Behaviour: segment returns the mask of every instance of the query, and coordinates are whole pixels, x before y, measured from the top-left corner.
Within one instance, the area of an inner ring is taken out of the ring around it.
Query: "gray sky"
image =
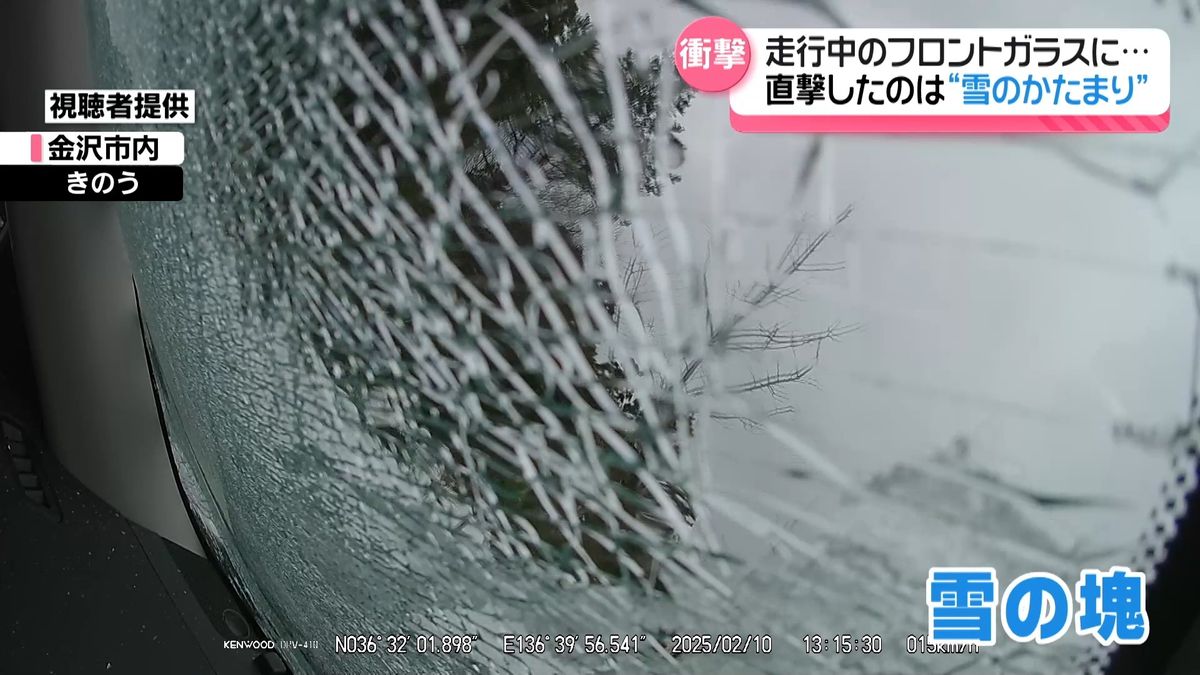
[[[1195,192],[1186,188],[1198,176],[1194,153],[1155,196],[1131,188],[1132,180],[1157,180],[1200,139],[1200,119],[1189,113],[1200,91],[1184,74],[1200,52],[1177,7],[1145,2],[1046,3],[1023,1],[990,6],[926,1],[905,3],[840,2],[837,9],[852,26],[1160,27],[1172,37],[1173,83],[1171,128],[1157,136],[933,137],[844,136],[830,139],[814,184],[797,209],[788,202],[812,137],[739,135],[729,130],[725,97],[699,96],[683,119],[687,156],[677,190],[685,219],[700,250],[710,245],[723,256],[720,273],[731,283],[760,277],[765,262],[800,225],[813,232],[848,205],[854,212],[824,249],[823,259],[845,262],[845,271],[808,277],[797,300],[773,307],[761,319],[811,331],[834,323],[861,327],[842,341],[824,346],[811,385],[793,385],[786,393],[796,412],[777,419],[817,450],[863,480],[902,461],[918,461],[964,437],[974,464],[1028,489],[1074,494],[1109,494],[1129,502],[1126,510],[1066,510],[1048,516],[1047,526],[1085,548],[1131,543],[1144,526],[1168,467],[1162,455],[1113,440],[1112,425],[1125,421],[1166,431],[1181,420],[1186,408],[1193,315],[1187,290],[1165,278],[1168,263],[1200,263]],[[734,424],[709,439],[714,480],[736,494],[768,490],[793,499],[796,482],[778,479],[779,470],[802,465],[771,440]],[[683,9],[633,3],[621,15],[622,36],[630,46],[662,49],[694,15]],[[802,2],[713,3],[742,25],[757,27],[823,24]],[[779,363],[761,359],[751,366],[759,375],[811,357],[811,353],[781,354]]]

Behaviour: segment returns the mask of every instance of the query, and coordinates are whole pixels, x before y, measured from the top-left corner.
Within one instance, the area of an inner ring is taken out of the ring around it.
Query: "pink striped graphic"
[[[731,125],[736,131],[750,133],[1157,133],[1167,129],[1170,121],[1170,109],[1159,115],[1106,116],[1102,115],[1010,116],[995,115],[867,116],[815,115],[741,115],[730,109]]]
[[[30,161],[36,163],[41,162],[43,158],[42,147],[42,134],[35,133],[30,135]]]

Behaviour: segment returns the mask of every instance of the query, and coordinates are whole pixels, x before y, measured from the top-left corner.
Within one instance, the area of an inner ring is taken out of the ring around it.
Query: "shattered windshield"
[[[329,0],[321,3],[96,0],[90,4],[94,63],[103,87],[196,88],[199,120],[187,133],[186,199],[178,204],[132,204],[123,216],[175,461],[205,537],[271,637],[310,644],[281,652],[295,672],[797,672],[925,673],[1078,671],[1104,657],[1075,635],[1048,646],[1002,642],[979,654],[907,654],[905,636],[926,632],[925,580],[932,565],[993,565],[1004,580],[1034,569],[1069,575],[1153,556],[1142,536],[1179,470],[1170,436],[1188,415],[1194,314],[1190,292],[1167,268],[1197,260],[1195,177],[1196,119],[1178,119],[1160,136],[931,138],[740,135],[730,131],[726,100],[694,94],[678,80],[668,49],[684,24],[703,13],[726,14],[744,26],[1188,25],[1172,3],[940,3],[497,0]],[[469,650],[336,655],[334,636],[399,634],[472,637]],[[674,635],[741,635],[749,654],[673,655]],[[882,654],[813,653],[806,635],[881,635]],[[621,635],[624,648],[560,652],[552,636]],[[544,645],[507,653],[502,635],[550,636]],[[1200,89],[1183,79],[1173,97],[1191,101]],[[1193,40],[1176,38],[1175,59],[1193,53]]]

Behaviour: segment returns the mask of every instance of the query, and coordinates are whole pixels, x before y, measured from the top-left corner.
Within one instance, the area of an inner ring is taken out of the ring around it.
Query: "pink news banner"
[[[684,82],[702,92],[728,95],[732,128],[740,132],[869,133],[1156,133],[1167,128],[1170,118],[1170,38],[1164,30],[1141,28],[1115,29],[915,29],[743,28],[723,17],[705,17],[688,24],[675,43],[674,62]]]

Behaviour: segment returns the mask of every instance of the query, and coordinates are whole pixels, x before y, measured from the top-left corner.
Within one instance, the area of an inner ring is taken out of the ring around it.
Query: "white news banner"
[[[185,141],[182,132],[116,132],[45,131],[41,132],[0,132],[0,165],[181,165],[185,155]]]
[[[44,93],[44,121],[48,124],[189,124],[196,122],[196,94],[194,89],[140,89],[136,90],[98,89],[47,89]]]

